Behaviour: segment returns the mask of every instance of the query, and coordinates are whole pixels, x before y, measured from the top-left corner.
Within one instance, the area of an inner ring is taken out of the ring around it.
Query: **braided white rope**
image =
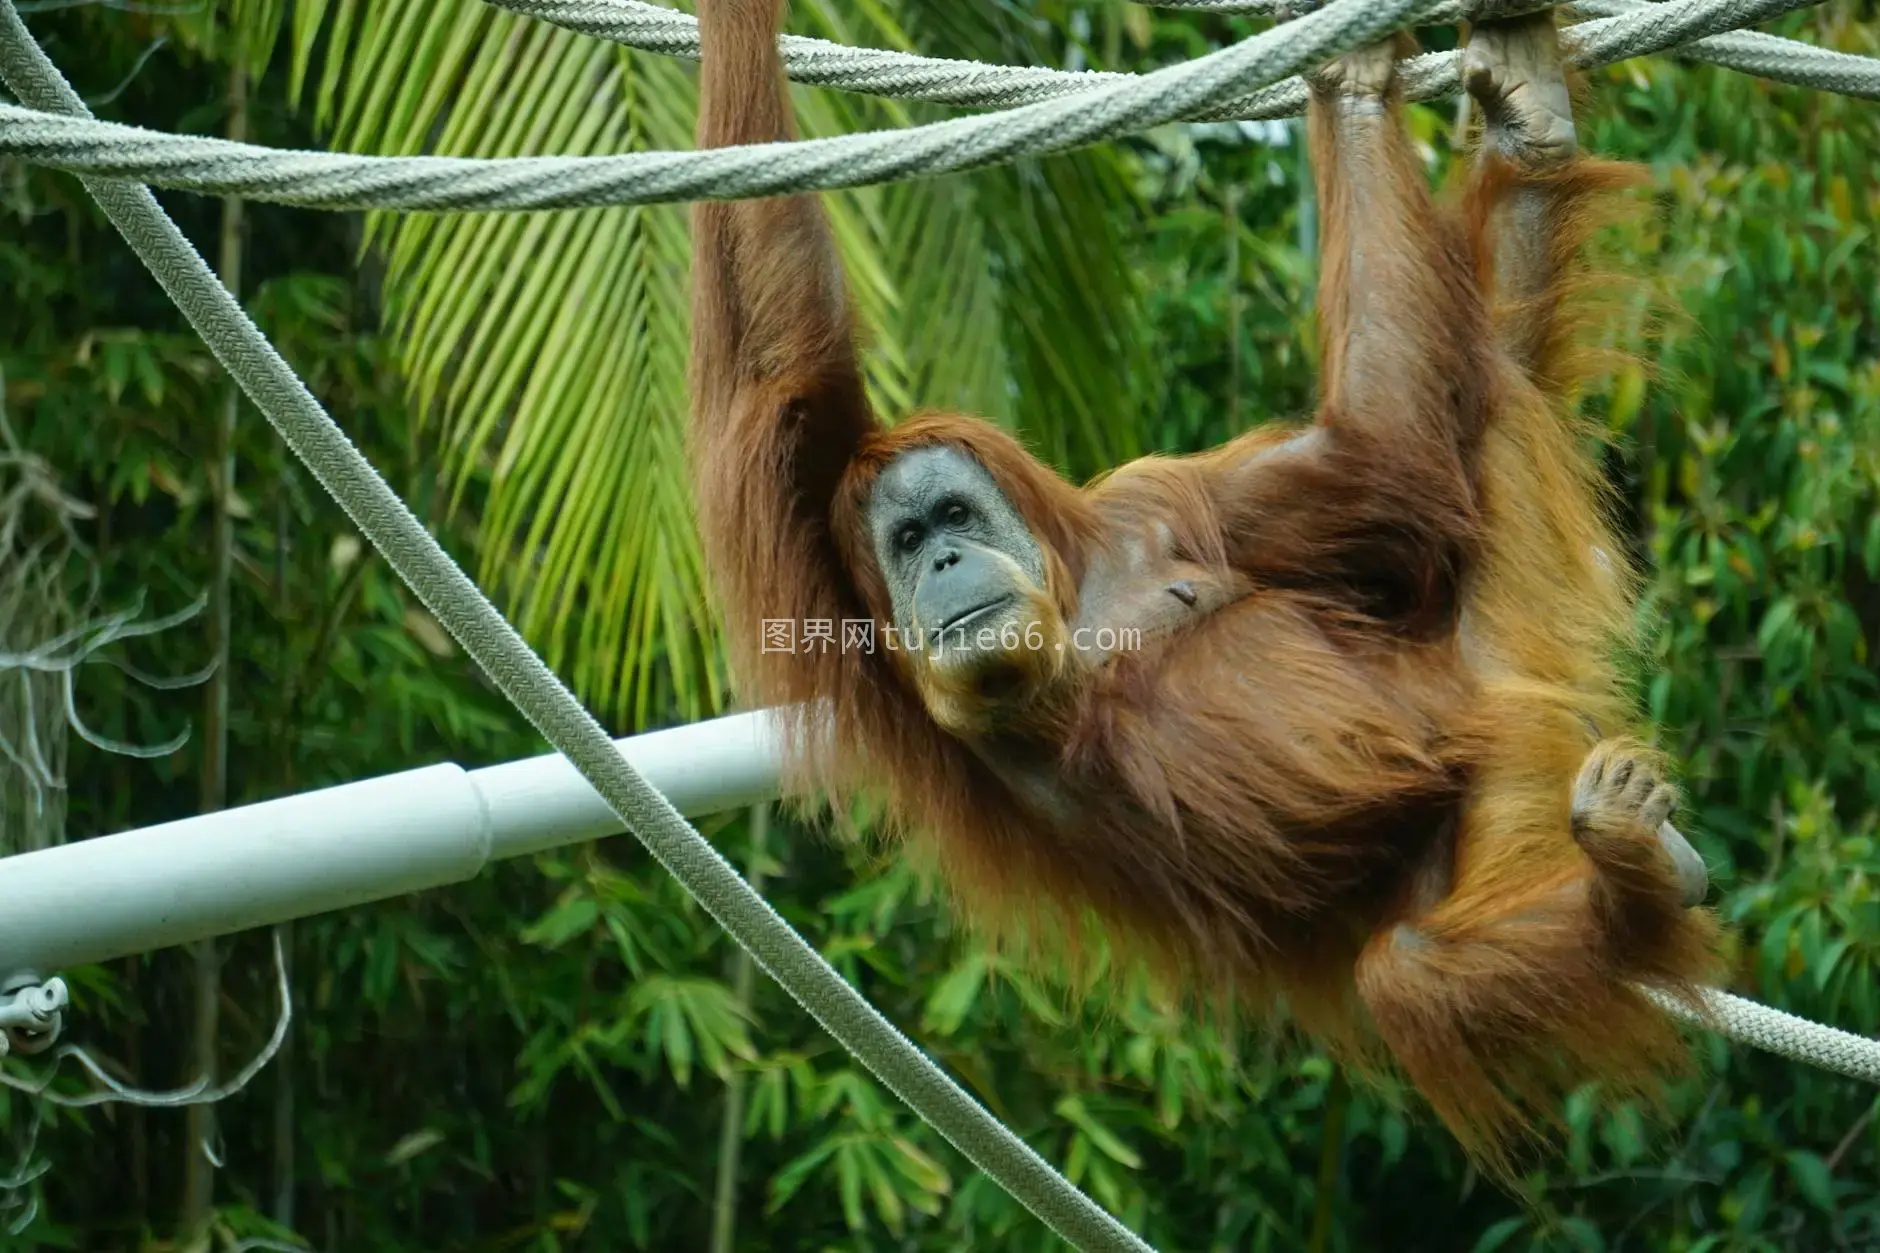
[[[1268,17],[1286,21],[1311,12],[1322,6],[1323,0],[1142,0],[1151,7],[1232,15]],[[1422,18],[1423,24],[1433,25],[1453,23],[1479,16],[1505,16],[1552,7],[1557,0],[1450,0]]]
[[[1711,36],[1668,50],[1672,55],[1792,85],[1868,100],[1880,100],[1880,58],[1840,52],[1758,32],[1734,31]],[[1588,16],[1611,17],[1633,13],[1650,4],[1653,0],[1572,0],[1572,8]]]
[[[1317,8],[1317,0],[1143,0],[1150,7],[1240,15],[1270,17],[1282,20],[1289,20]],[[1460,4],[1446,4],[1443,11],[1460,8]],[[1433,16],[1426,20],[1432,23],[1445,19]]]
[[[1064,151],[1157,125],[1324,63],[1338,50],[1379,39],[1430,6],[1433,0],[1338,0],[1322,11],[1193,61],[988,116],[958,118],[918,127],[794,142],[594,157],[388,158],[317,152],[283,152],[221,140],[166,135],[88,119],[0,106],[0,152],[79,173],[280,203],[335,209],[517,210],[754,197],[867,184],[988,166],[1031,155]],[[1820,0],[1721,0],[1730,6],[1793,7]]]
[[[1073,94],[1137,76],[1125,73],[1010,66],[843,45],[821,39],[784,35],[778,42],[788,76],[799,83],[891,98],[919,100],[957,107],[1002,109]],[[1828,51],[1771,35],[1727,35],[1684,42],[1668,52],[1813,88],[1863,96],[1880,76],[1880,59]],[[488,0],[492,5],[579,33],[645,51],[697,61],[700,55],[697,22],[691,15],[639,0]],[[1182,121],[1262,120],[1297,115],[1305,108],[1304,84],[1288,82],[1264,91],[1230,99],[1181,116]],[[1460,82],[1446,64],[1454,53],[1412,58],[1401,67],[1407,99],[1427,100],[1456,92]],[[1637,9],[1643,0],[1592,0],[1571,7],[1595,17],[1621,17]],[[1431,24],[1458,16],[1464,5],[1456,0],[1443,0],[1420,20]],[[1540,8],[1537,0],[1503,0],[1515,10]],[[1247,11],[1276,12],[1280,6],[1261,0],[1266,7]],[[1754,51],[1733,42],[1752,39]],[[1712,47],[1720,39],[1734,41],[1726,47]]]
[[[1795,40],[1754,32],[1728,32],[1667,50],[1681,57],[1793,85],[1865,99],[1880,99],[1880,59],[1819,48]],[[1144,0],[1154,7],[1195,12],[1270,17],[1284,21],[1314,10],[1322,0]],[[1450,0],[1424,16],[1423,23],[1433,25],[1493,17],[1509,17],[1555,5],[1555,0]],[[1589,17],[1610,17],[1633,13],[1657,0],[1558,0],[1558,6]],[[587,4],[608,7],[640,0],[587,0]]]
[[[1200,59],[991,115],[957,118],[922,126],[784,143],[590,157],[378,157],[272,149],[217,139],[167,135],[86,118],[0,105],[0,153],[94,177],[129,179],[158,186],[317,208],[452,211],[524,210],[757,197],[932,176],[1069,150],[1199,113],[1256,87],[1304,105],[1304,80],[1274,81],[1326,62],[1333,50],[1375,38],[1434,8],[1433,0],[1374,0],[1363,8],[1337,3]],[[1672,0],[1573,28],[1569,59],[1584,67],[1653,52],[1813,5],[1822,0]],[[1405,77],[1421,97],[1453,93],[1459,86],[1459,55],[1445,52],[1406,62]]]
[[[1646,995],[1667,1012],[1685,1021],[1717,1031],[1726,1038],[1848,1077],[1880,1085],[1880,1042],[1799,1017],[1718,989],[1707,990],[1708,1014],[1699,1014],[1680,1001],[1652,989],[1644,989]]]
[[[1126,73],[1009,66],[844,45],[820,39],[786,34],[778,42],[787,75],[796,82],[891,98],[912,99],[957,106],[1003,109],[1074,94],[1138,76]],[[494,7],[631,48],[696,61],[701,57],[697,18],[689,14],[639,0],[488,0]]]

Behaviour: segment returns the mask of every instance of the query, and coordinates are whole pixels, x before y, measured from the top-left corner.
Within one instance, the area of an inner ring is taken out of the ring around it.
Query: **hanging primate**
[[[1484,116],[1483,144],[1459,206],[1437,207],[1405,134],[1394,73],[1403,40],[1346,56],[1312,76],[1308,134],[1321,209],[1321,403],[1309,425],[1263,425],[1199,456],[1142,458],[1080,488],[1064,482],[993,424],[949,413],[879,423],[865,395],[843,279],[819,202],[811,195],[696,205],[692,454],[702,533],[745,697],[788,708],[793,788],[843,799],[880,788],[899,833],[922,840],[970,912],[991,929],[1088,921],[1191,988],[1284,1005],[1300,1025],[1356,1062],[1393,1058],[1478,1161],[1503,1168],[1519,1134],[1582,1080],[1645,1092],[1681,1057],[1679,1033],[1634,982],[1693,998],[1716,949],[1701,863],[1666,820],[1676,797],[1654,757],[1625,733],[1632,713],[1614,662],[1630,628],[1634,578],[1604,517],[1597,465],[1565,398],[1579,378],[1568,293],[1595,199],[1630,180],[1630,170],[1579,156],[1555,30],[1548,13],[1475,29],[1466,80]],[[787,140],[794,131],[777,47],[783,0],[701,0],[703,147]]]

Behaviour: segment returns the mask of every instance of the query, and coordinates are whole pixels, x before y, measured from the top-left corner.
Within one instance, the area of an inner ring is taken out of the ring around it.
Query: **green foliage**
[[[725,938],[630,838],[500,866],[469,885],[304,922],[294,929],[295,1049],[220,1113],[219,1236],[299,1237],[326,1250],[700,1248],[709,1230],[729,1078],[743,1081],[735,1246],[778,1251],[1053,1248],[1038,1224],[913,1118],[766,979],[741,995]],[[1591,148],[1649,163],[1656,180],[1645,221],[1609,240],[1622,269],[1658,278],[1674,316],[1648,338],[1643,318],[1608,329],[1647,363],[1588,397],[1614,430],[1629,532],[1653,571],[1647,699],[1693,792],[1686,816],[1740,940],[1733,987],[1845,1028],[1880,1033],[1880,693],[1880,248],[1880,113],[1872,106],[1655,60],[1597,75],[1584,111]],[[1346,1084],[1324,1059],[1177,1015],[1127,983],[1087,1001],[978,949],[911,872],[778,820],[761,862],[771,900],[854,982],[1036,1148],[1161,1248],[1191,1250],[1734,1250],[1880,1248],[1880,1101],[1873,1089],[1700,1037],[1700,1072],[1670,1091],[1665,1120],[1581,1092],[1568,1105],[1560,1158],[1510,1198],[1480,1182],[1414,1100]],[[633,726],[693,718],[720,699],[680,467],[686,238],[677,209],[370,222],[251,206],[249,307],[358,442],[590,697]],[[939,404],[992,412],[1076,475],[1145,449],[1185,451],[1311,404],[1314,222],[1297,129],[1174,128],[1078,157],[833,197],[849,272],[882,329],[869,368],[884,405]],[[167,15],[83,6],[31,19],[65,66],[110,118],[166,130],[217,131],[232,47],[256,70],[257,141],[381,151],[605,151],[690,145],[690,70],[541,29],[469,1],[334,0]],[[71,179],[13,167],[0,182],[0,351],[15,428],[99,514],[93,539],[106,603],[166,612],[194,599],[208,574],[205,457],[222,380],[209,356]],[[474,765],[542,750],[254,416],[240,422],[231,779],[238,803],[448,759]],[[1120,5],[797,0],[795,29],[840,40],[997,60],[1139,70],[1208,51],[1248,23]],[[37,1212],[0,1249],[169,1247],[184,1153],[179,1113],[50,1114],[35,1135]],[[74,972],[76,1036],[149,1085],[183,1081],[187,964],[162,954]],[[73,838],[191,813],[195,744],[149,763],[72,749]],[[150,743],[200,721],[194,693],[150,691],[101,666],[81,680],[82,713],[106,736]],[[272,983],[262,936],[230,946],[223,1058],[232,1067],[267,1035]],[[940,112],[800,90],[811,133],[903,124]],[[1880,53],[1880,18],[1845,4],[1782,22],[1781,32],[1857,52]],[[202,665],[201,637],[183,631],[138,642],[141,670],[185,674]],[[1453,159],[1452,111],[1414,111],[1434,179]],[[214,240],[214,202],[165,197],[198,241]],[[0,1145],[28,1148],[34,1112],[0,1103]],[[707,834],[741,856],[749,824],[730,815]],[[276,1134],[276,1085],[293,1096],[288,1135]],[[275,1208],[291,1148],[293,1219]],[[174,42],[131,74],[154,36]]]

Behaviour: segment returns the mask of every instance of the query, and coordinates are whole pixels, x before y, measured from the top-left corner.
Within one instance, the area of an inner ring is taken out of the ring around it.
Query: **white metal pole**
[[[627,760],[683,814],[691,817],[745,807],[778,797],[780,749],[772,716],[765,710],[696,723],[617,741]],[[474,771],[469,775],[488,805],[491,859],[498,860],[623,832],[621,820],[563,755],[551,754]]]
[[[623,829],[612,811],[565,757],[552,754],[473,771],[443,764],[0,859],[0,977],[28,971],[39,974],[285,921],[470,879],[490,861],[618,833]],[[777,796],[780,763],[774,724],[761,710],[616,741],[626,758],[685,815],[697,815],[745,806]]]

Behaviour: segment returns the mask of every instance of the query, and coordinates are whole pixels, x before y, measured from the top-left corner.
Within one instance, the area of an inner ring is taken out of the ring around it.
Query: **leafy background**
[[[15,1099],[0,1108],[0,1248],[224,1249],[249,1236],[337,1249],[1040,1250],[1049,1235],[908,1114],[747,963],[629,837],[494,867],[472,884],[297,923],[288,933],[298,1014],[289,1051],[209,1121],[119,1106],[75,1115]],[[1880,704],[1872,664],[1880,641],[1880,109],[1659,58],[1595,75],[1583,113],[1590,147],[1649,165],[1642,220],[1605,241],[1628,271],[1653,276],[1678,315],[1654,330],[1641,315],[1604,328],[1651,368],[1610,378],[1586,401],[1611,424],[1633,538],[1654,569],[1649,704],[1693,791],[1688,816],[1736,935],[1735,989],[1856,1032],[1880,1033]],[[1705,1037],[1662,1119],[1580,1093],[1558,1158],[1511,1195],[1479,1181],[1414,1102],[1351,1085],[1320,1057],[1257,1046],[1166,1016],[1132,990],[1086,1005],[987,957],[907,871],[763,811],[720,817],[706,831],[841,970],[1036,1147],[1160,1248],[1229,1250],[1880,1249],[1880,1092]],[[162,197],[207,255],[240,263],[240,296],[334,414],[595,710],[623,735],[728,708],[680,464],[688,244],[682,207],[483,217],[349,217],[247,205]],[[217,772],[235,805],[448,759],[475,767],[543,749],[250,410],[236,409],[233,479],[214,474],[227,381],[73,179],[0,164],[0,356],[11,428],[93,515],[81,528],[98,605],[166,614],[220,596],[230,612],[228,664],[206,686],[152,689],[118,665],[85,666],[77,688],[85,722],[111,741],[187,744],[146,760],[70,743],[69,839],[197,813]],[[1177,127],[1069,157],[828,198],[872,337],[869,377],[885,406],[948,405],[995,415],[1077,477],[1144,450],[1189,450],[1311,401],[1314,216],[1295,127]],[[34,30],[103,117],[161,129],[373,152],[605,152],[690,146],[694,68],[585,40],[464,0],[238,0],[193,6],[21,4]],[[1203,53],[1255,26],[1104,1],[796,0],[791,29],[842,41],[1015,63],[1141,70]],[[170,951],[75,971],[70,1034],[146,1086],[192,1080],[205,1046],[227,1073],[261,1045],[273,1021],[267,935],[225,941],[210,964]],[[115,645],[112,658],[148,675],[192,675],[215,658],[215,632],[184,628]],[[1880,54],[1880,12],[1839,0],[1769,28],[1845,51]],[[807,134],[927,121],[940,111],[799,89]],[[1456,115],[1449,105],[1412,111],[1433,179],[1452,166]],[[221,1013],[208,1040],[190,1026],[206,1001]]]

